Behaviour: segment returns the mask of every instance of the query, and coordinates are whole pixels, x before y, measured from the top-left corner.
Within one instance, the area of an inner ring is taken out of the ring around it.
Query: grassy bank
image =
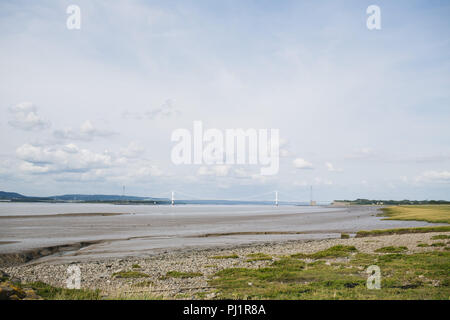
[[[356,235],[357,238],[364,237],[391,235],[397,234],[420,233],[443,232],[450,232],[450,226],[437,226],[435,227],[427,227],[407,228],[385,229],[373,230],[365,231],[367,230],[358,231]]]
[[[140,259],[135,258],[113,261],[80,263],[83,289],[79,290],[61,288],[65,283],[55,281],[47,284],[41,280],[56,280],[66,276],[66,265],[52,264],[43,266],[38,264],[10,267],[0,274],[0,281],[22,280],[22,289],[31,288],[44,299],[260,299],[450,299],[450,226],[435,227],[361,231],[354,237],[304,242],[284,242],[202,251],[163,255],[157,259],[153,257]],[[369,290],[366,286],[368,275],[367,270],[370,265],[379,266],[381,273],[381,290]]]
[[[300,254],[287,256],[273,262],[266,267],[258,268],[229,268],[218,272],[209,284],[217,288],[217,298],[224,299],[450,299],[450,278],[448,274],[450,267],[450,252],[437,250],[432,252],[409,254],[390,253],[390,252],[403,252],[404,248],[397,248],[389,247],[379,251],[389,253],[377,254],[371,254],[359,253],[352,247],[337,246],[309,255]],[[381,290],[370,290],[365,287],[368,275],[366,271],[369,265],[376,265],[380,267],[381,273]]]
[[[381,209],[384,215],[389,217],[385,219],[394,220],[412,220],[425,221],[433,223],[450,223],[450,205],[407,205],[405,206],[393,206],[386,208]]]

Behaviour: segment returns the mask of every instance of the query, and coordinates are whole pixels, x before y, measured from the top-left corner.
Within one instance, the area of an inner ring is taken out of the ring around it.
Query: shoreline
[[[18,266],[1,268],[7,273],[25,283],[41,281],[57,287],[65,287],[67,278],[67,266],[76,265],[81,269],[81,289],[99,289],[104,297],[109,298],[142,295],[153,298],[199,299],[197,298],[210,299],[215,298],[215,288],[208,285],[208,280],[221,270],[228,268],[255,268],[264,267],[284,256],[300,253],[312,253],[329,248],[336,245],[346,245],[355,246],[359,252],[374,254],[376,249],[388,246],[403,246],[407,248],[406,254],[410,254],[445,249],[429,246],[420,248],[419,243],[431,243],[434,235],[450,235],[450,232],[428,232],[430,233],[386,235],[344,239],[268,241],[264,243],[221,246],[214,246],[206,248],[183,248],[165,252],[155,253],[146,257],[105,258],[87,262],[67,263],[55,261],[51,262],[31,263]],[[202,275],[185,278],[169,277],[165,276],[170,272],[187,273],[198,273]],[[270,260],[259,260],[249,261],[248,255],[260,253],[270,256]],[[144,276],[121,278],[116,275],[131,272]],[[329,263],[337,260],[332,258]]]

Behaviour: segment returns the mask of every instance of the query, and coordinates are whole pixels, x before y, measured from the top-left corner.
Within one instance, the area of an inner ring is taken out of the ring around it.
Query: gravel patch
[[[148,294],[165,298],[191,299],[196,298],[214,298],[214,288],[208,287],[208,280],[217,272],[226,268],[235,267],[256,268],[270,264],[270,260],[249,262],[247,255],[254,253],[264,253],[271,256],[275,260],[283,256],[298,253],[313,253],[339,244],[355,246],[359,252],[372,253],[377,249],[388,246],[403,246],[408,248],[408,253],[424,252],[444,249],[433,247],[417,247],[419,243],[432,244],[443,240],[431,240],[436,234],[450,234],[450,233],[432,233],[389,235],[372,237],[341,239],[332,239],[308,241],[291,241],[220,248],[192,249],[163,253],[148,257],[138,257],[66,264],[54,263],[48,263],[28,264],[5,268],[5,272],[25,283],[40,281],[59,287],[65,287],[68,276],[67,269],[70,265],[77,265],[81,271],[81,288],[100,289],[104,296],[112,298],[125,295]],[[169,271],[190,272],[202,273],[202,275],[190,278],[178,278],[164,277]],[[119,278],[112,274],[125,271],[135,271],[148,275],[148,277],[136,278]],[[224,256],[236,253],[240,258],[218,259],[211,258],[215,256]]]

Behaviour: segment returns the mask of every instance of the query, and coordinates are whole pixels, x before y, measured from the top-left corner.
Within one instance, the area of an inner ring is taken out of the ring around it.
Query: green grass
[[[76,289],[71,289],[54,287],[48,284],[41,282],[26,283],[26,287],[30,287],[35,290],[36,294],[47,300],[97,300],[101,299],[100,290]]]
[[[149,280],[146,280],[142,281],[133,285],[133,286],[138,287],[150,287],[154,285],[155,284],[151,281]]]
[[[368,231],[362,230],[364,231],[358,231],[356,235],[357,238],[362,237],[378,236],[387,235],[399,234],[418,233],[441,232],[450,232],[450,226],[436,226],[434,227],[428,227],[406,228],[389,229],[373,230]]]
[[[312,263],[307,263],[294,257],[284,257],[267,266],[258,268],[230,268],[219,271],[208,283],[216,288],[217,298],[222,299],[448,299],[450,295],[450,278],[447,273],[450,268],[450,252],[442,251],[434,251],[425,253],[409,254],[387,254],[383,255],[358,253],[347,262],[338,262],[327,265],[323,260],[317,260]],[[366,288],[367,275],[365,271],[369,265],[378,265],[381,270],[381,290],[370,290]]]
[[[155,295],[154,293],[148,292],[117,292],[119,293],[114,293],[105,298],[107,300],[161,300],[164,298],[160,295]]]
[[[404,252],[408,250],[408,248],[403,246],[399,247],[391,246],[386,246],[388,247],[383,247],[375,250],[375,252],[382,253],[399,253]]]
[[[272,258],[270,255],[263,253],[250,253],[252,254],[248,254],[247,257],[248,259],[245,261],[250,262],[257,261],[272,260]]]
[[[432,243],[431,246],[434,247],[445,247],[446,245],[446,244],[442,242],[438,242],[436,243]]]
[[[114,273],[113,274],[112,276],[118,278],[140,278],[149,277],[149,275],[141,272],[135,271],[122,271]]]
[[[425,221],[433,223],[450,223],[450,205],[403,205],[401,206],[391,206],[386,208],[382,208],[383,214],[389,218],[386,219],[393,220],[412,220]]]
[[[184,272],[174,271],[170,271],[166,273],[167,274],[159,279],[161,279],[163,280],[171,278],[188,278],[199,277],[203,275],[202,273],[196,272]]]
[[[341,235],[341,239],[349,239],[350,237],[350,235],[348,234],[342,233]]]
[[[240,257],[236,254],[231,254],[229,255],[219,255],[209,257],[212,259],[236,259]]]
[[[132,268],[137,269],[141,268],[142,267],[138,264],[134,264],[133,263]]]
[[[293,258],[304,259],[308,258],[313,259],[336,258],[341,257],[345,257],[352,253],[358,252],[357,251],[357,249],[353,246],[337,245],[327,249],[310,254],[300,253],[294,254],[290,256]]]
[[[432,236],[431,239],[434,240],[439,240],[450,239],[450,235],[434,235],[436,236]]]
[[[418,247],[428,247],[431,246],[425,243],[421,243],[416,246]]]

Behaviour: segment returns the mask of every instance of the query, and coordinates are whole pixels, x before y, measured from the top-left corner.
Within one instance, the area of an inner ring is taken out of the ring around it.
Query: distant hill
[[[31,197],[20,194],[19,193],[11,192],[0,191],[0,200],[25,201],[82,201],[97,202],[120,201],[168,201],[168,199],[162,198],[143,197],[133,196],[109,195],[97,195],[75,194],[58,195],[54,196],[46,197]]]
[[[0,191],[0,199],[4,200],[17,199],[22,199],[27,198],[27,197],[21,194],[13,192],[8,192]]]
[[[30,197],[17,193],[0,191],[0,200],[16,202],[79,202],[102,203],[129,204],[170,204],[171,200],[167,198],[158,198],[134,196],[111,195],[97,194],[71,194],[57,195],[45,197]],[[214,200],[192,200],[176,199],[174,203],[178,205],[182,204],[225,205],[274,205],[274,201],[247,201],[225,200],[218,199]],[[280,201],[279,205],[307,205],[310,203],[304,202],[286,202]]]
[[[147,197],[132,196],[110,195],[97,195],[75,194],[68,194],[64,195],[54,196],[48,197],[55,200],[72,201],[137,201],[168,200],[166,199]]]
[[[344,203],[342,204],[365,205],[417,205],[446,204],[450,204],[450,201],[442,200],[406,200],[408,199],[402,200],[379,200],[361,199],[358,199],[354,200],[334,200],[335,204]]]

